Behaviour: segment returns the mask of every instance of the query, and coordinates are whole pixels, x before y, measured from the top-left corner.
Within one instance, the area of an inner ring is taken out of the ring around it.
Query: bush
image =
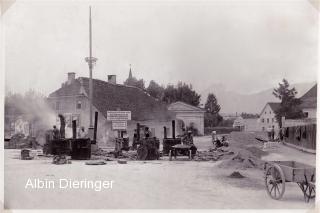
[[[207,135],[211,135],[212,131],[216,131],[217,134],[228,134],[234,131],[239,131],[239,128],[227,127],[205,127],[204,130],[204,134]]]

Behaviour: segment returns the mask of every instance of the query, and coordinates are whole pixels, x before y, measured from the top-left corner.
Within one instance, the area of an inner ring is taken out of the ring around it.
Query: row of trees
[[[146,91],[153,97],[168,104],[178,101],[182,101],[191,105],[195,106],[199,106],[200,102],[201,95],[198,94],[193,88],[191,84],[187,84],[182,82],[178,82],[176,85],[168,84],[165,88],[164,86],[159,84],[155,81],[151,80],[148,87],[146,89],[145,85],[145,81],[143,79],[139,79],[139,80],[134,77],[129,77],[124,83],[124,85],[133,86],[134,86]]]
[[[146,91],[153,97],[165,103],[169,104],[174,102],[181,101],[189,104],[195,106],[199,106],[200,102],[201,95],[196,92],[193,88],[191,84],[187,84],[183,82],[179,82],[175,85],[169,84],[166,87],[157,83],[155,80],[151,80],[147,88],[145,86],[145,81],[142,79],[137,79],[134,77],[130,76],[124,83],[125,85],[134,86]],[[213,93],[210,93],[207,98],[205,105],[205,111],[206,109],[205,118],[205,126],[216,126],[223,121],[223,117],[218,114],[221,108],[216,97]]]

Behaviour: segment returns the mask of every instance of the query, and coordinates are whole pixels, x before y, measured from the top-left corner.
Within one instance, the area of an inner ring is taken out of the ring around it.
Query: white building
[[[316,84],[300,98],[301,102],[302,102],[300,106],[302,110],[305,114],[307,118],[316,118],[317,108],[317,84]]]
[[[268,102],[270,103],[267,103],[260,114],[259,119],[260,126],[262,131],[265,131],[269,128],[275,127],[274,128],[276,131],[279,130],[279,124],[276,119],[276,113],[275,115],[276,110],[280,107],[280,103]]]
[[[182,120],[184,123],[186,127],[189,126],[193,125],[198,130],[199,134],[204,135],[204,118],[205,110],[201,108],[190,105],[179,101],[180,102],[176,102],[169,105],[168,110],[174,112],[177,120]]]

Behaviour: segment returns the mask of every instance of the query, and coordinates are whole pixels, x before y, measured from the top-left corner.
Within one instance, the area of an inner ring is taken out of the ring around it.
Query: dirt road
[[[285,195],[282,200],[276,201],[269,198],[265,190],[262,170],[252,169],[240,171],[246,178],[240,179],[234,179],[227,177],[234,170],[218,168],[219,162],[196,162],[181,158],[177,161],[168,161],[166,157],[162,160],[145,162],[137,161],[131,161],[126,164],[119,164],[113,161],[101,166],[93,166],[85,165],[85,161],[72,161],[72,164],[56,165],[51,164],[52,159],[48,158],[27,161],[23,161],[16,158],[20,150],[5,150],[5,208],[40,208],[44,209],[53,208],[89,208],[93,209],[104,208],[233,208],[257,208],[261,209],[272,208],[304,208],[308,209],[314,207],[314,202],[305,203],[302,193],[296,184],[287,184]],[[28,178],[35,178],[53,180],[63,178],[79,180],[85,179],[92,180],[114,180],[113,189],[107,189],[97,192],[92,189],[25,189]]]

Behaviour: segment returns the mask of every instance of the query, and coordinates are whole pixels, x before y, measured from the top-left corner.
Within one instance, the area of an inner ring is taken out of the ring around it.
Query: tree
[[[219,112],[221,108],[216,97],[213,93],[210,93],[207,98],[207,100],[205,104],[205,108],[206,110],[204,122],[206,127],[211,127],[216,126],[223,120],[222,116],[219,115]]]
[[[275,115],[276,113],[276,118],[281,128],[282,126],[281,119],[283,116],[287,119],[296,119],[303,118],[304,116],[302,111],[299,107],[300,103],[301,105],[301,100],[295,97],[297,93],[296,89],[294,87],[290,89],[290,85],[286,79],[282,79],[282,83],[279,83],[279,87],[274,89],[273,91],[273,95],[281,100],[280,108],[276,110]]]
[[[161,86],[158,84],[153,80],[151,80],[147,89],[146,89],[149,94],[153,97],[158,99],[161,100],[164,94],[164,90],[165,90],[163,86]]]
[[[137,87],[144,90],[145,88],[145,83],[143,79],[140,79],[138,80],[134,77],[130,77],[132,78],[128,78],[124,83],[124,85]]]
[[[216,96],[212,93],[210,93],[207,98],[207,100],[205,104],[205,108],[208,113],[214,114],[218,114],[221,108],[219,104],[218,103]]]
[[[198,106],[200,103],[200,99],[201,95],[200,95],[194,90],[193,89],[191,84],[188,85],[188,84],[181,82],[177,82],[179,83],[175,86],[171,85],[167,85],[167,86],[164,91],[164,94],[162,100],[163,101],[169,104],[177,101],[181,101],[189,104],[194,106]]]

